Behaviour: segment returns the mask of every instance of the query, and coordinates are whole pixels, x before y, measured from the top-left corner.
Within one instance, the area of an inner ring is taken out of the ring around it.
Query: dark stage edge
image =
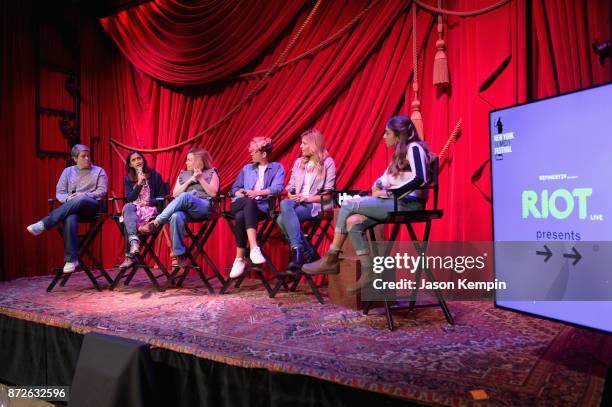
[[[425,405],[410,401],[346,386],[304,375],[275,372],[259,368],[243,368],[161,348],[151,348],[151,356],[154,362],[156,379],[159,384],[160,405],[185,406],[325,406],[357,406],[369,404],[373,406],[420,406]],[[0,314],[0,381],[10,385],[46,385],[67,386],[71,385],[84,335],[66,329],[28,321]],[[610,393],[608,377],[604,399]]]

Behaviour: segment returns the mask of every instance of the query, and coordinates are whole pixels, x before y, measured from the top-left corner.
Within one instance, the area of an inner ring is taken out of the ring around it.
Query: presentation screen
[[[496,304],[509,309],[606,331],[612,332],[612,201],[612,83],[547,99],[489,112],[492,183],[493,227],[495,278],[507,282],[507,289],[496,291]]]

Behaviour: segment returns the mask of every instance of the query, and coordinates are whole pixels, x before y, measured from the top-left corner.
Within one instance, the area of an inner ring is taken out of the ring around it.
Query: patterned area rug
[[[80,333],[100,331],[141,340],[157,346],[243,367],[259,367],[277,371],[302,374],[368,390],[438,405],[491,405],[514,406],[541,405],[596,406],[600,403],[606,372],[612,358],[611,339],[606,335],[494,308],[490,302],[454,302],[449,304],[456,321],[455,326],[448,326],[440,309],[428,308],[394,314],[397,330],[388,332],[383,310],[373,310],[370,315],[328,304],[321,305],[307,292],[281,293],[274,299],[269,299],[260,284],[247,280],[244,287],[225,295],[210,295],[191,276],[185,287],[160,293],[152,289],[148,282],[137,276],[129,287],[121,287],[114,291],[95,292],[81,273],[71,278],[67,286],[50,293],[44,291],[51,277],[26,278],[0,284],[0,313],[27,320],[67,328]],[[472,390],[482,390],[487,400],[475,401]]]

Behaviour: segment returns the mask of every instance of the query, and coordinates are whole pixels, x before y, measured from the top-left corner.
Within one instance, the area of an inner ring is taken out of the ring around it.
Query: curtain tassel
[[[441,39],[436,41],[436,45],[437,51],[435,55],[434,63],[433,68],[433,85],[449,85],[449,76],[448,61],[447,56],[445,50],[445,41]]]
[[[422,140],[424,139],[423,130],[423,121],[422,116],[420,110],[420,102],[418,99],[414,99],[411,104],[412,109],[412,113],[410,118],[416,129],[419,136]]]
[[[436,42],[437,51],[435,55],[433,71],[433,84],[445,86],[449,84],[449,80],[448,59],[447,59],[445,42],[442,37],[443,31],[443,19],[441,14],[438,14],[437,21],[438,40]],[[438,7],[441,8],[441,0],[438,0]]]

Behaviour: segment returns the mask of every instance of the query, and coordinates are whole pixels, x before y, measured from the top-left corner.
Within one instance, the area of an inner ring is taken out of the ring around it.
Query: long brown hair
[[[386,126],[399,138],[399,142],[396,145],[393,154],[391,162],[388,167],[387,172],[392,176],[397,176],[402,169],[409,165],[407,157],[408,145],[414,142],[418,143],[424,150],[426,154],[426,161],[425,165],[428,169],[432,154],[427,145],[423,140],[421,140],[415,127],[411,120],[407,116],[401,115],[397,116],[394,116],[387,121]]]
[[[187,153],[188,154],[192,154],[196,157],[200,158],[204,166],[203,170],[204,169],[209,169],[213,168],[212,159],[212,158],[209,152],[203,148],[199,147],[195,147],[190,149]]]
[[[312,141],[315,147],[315,151],[310,158],[314,158],[315,166],[320,175],[323,171],[323,164],[325,160],[329,157],[329,154],[325,147],[325,142],[324,138],[322,134],[318,129],[312,129],[308,130],[301,135],[301,139],[305,139],[308,141]],[[300,164],[302,170],[304,170],[306,165],[307,161],[302,157]]]
[[[146,175],[147,179],[151,177],[151,169],[148,164],[146,157],[141,153],[137,151],[131,151],[128,155],[126,159],[126,169],[127,175],[129,180],[133,182],[137,182],[138,178],[137,173],[135,168],[131,167],[130,163],[133,155],[138,154],[143,160],[143,173]]]

